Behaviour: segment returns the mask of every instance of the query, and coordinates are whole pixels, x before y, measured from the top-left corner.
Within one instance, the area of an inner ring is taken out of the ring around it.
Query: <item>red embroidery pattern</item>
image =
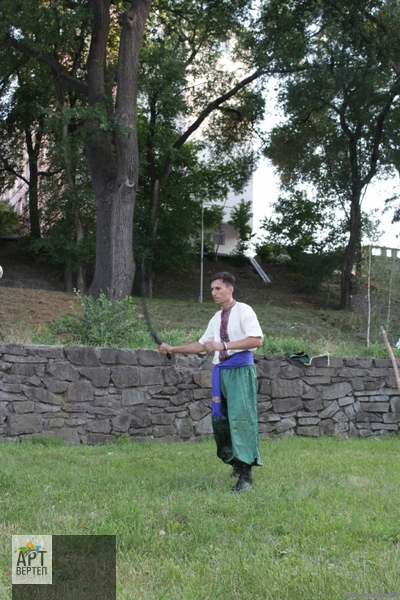
[[[230,341],[228,333],[228,325],[230,313],[232,308],[236,302],[233,302],[227,309],[223,309],[221,315],[220,334],[220,338],[221,342],[228,342]],[[219,361],[222,362],[228,358],[228,352],[222,349],[219,353]]]

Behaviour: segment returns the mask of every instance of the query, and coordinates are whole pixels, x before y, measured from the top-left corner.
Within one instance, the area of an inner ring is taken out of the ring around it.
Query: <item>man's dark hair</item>
[[[212,276],[210,280],[210,282],[212,282],[216,280],[222,280],[225,285],[231,286],[235,287],[235,276],[228,272],[220,272],[222,273],[217,273]]]

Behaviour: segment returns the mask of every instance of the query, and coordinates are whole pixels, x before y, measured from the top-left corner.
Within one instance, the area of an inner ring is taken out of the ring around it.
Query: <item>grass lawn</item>
[[[400,597],[400,447],[398,438],[390,437],[349,440],[330,438],[311,439],[294,437],[260,443],[264,466],[255,470],[255,488],[237,495],[231,493],[230,469],[216,458],[214,442],[165,444],[160,442],[134,443],[125,440],[106,446],[69,446],[51,440],[2,443],[0,449],[0,598],[11,598],[11,535],[16,534],[115,534],[117,538],[117,599],[228,600],[232,599],[325,600],[353,597]]]

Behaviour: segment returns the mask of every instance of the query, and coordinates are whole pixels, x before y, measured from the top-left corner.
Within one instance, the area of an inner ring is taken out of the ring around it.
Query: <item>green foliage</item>
[[[280,245],[265,241],[261,241],[254,244],[255,251],[257,256],[260,260],[265,261],[275,258],[280,254],[281,250]]]
[[[270,218],[265,218],[260,228],[267,232],[267,241],[283,246],[295,248],[298,252],[321,252],[329,248],[331,249],[340,245],[342,241],[340,224],[337,220],[337,215],[319,198],[309,198],[306,192],[295,189],[279,197],[277,201],[273,204],[274,216]]]
[[[231,213],[231,217],[228,223],[234,227],[238,235],[238,242],[233,253],[240,257],[244,257],[246,253],[249,249],[252,236],[252,228],[249,223],[253,215],[251,210],[253,202],[242,199],[239,204],[232,209]]]
[[[332,280],[334,272],[340,269],[343,261],[343,254],[340,250],[336,251],[320,253],[309,253],[301,252],[295,247],[287,247],[287,251],[291,257],[290,266],[294,271],[298,273],[301,279],[303,289],[309,291],[318,290],[322,284]]]
[[[18,231],[19,219],[18,215],[13,208],[8,200],[0,200],[0,235],[12,234],[16,234]]]
[[[70,338],[72,342],[92,346],[126,347],[132,338],[134,332],[138,330],[142,332],[143,328],[132,299],[128,297],[122,300],[111,302],[103,293],[96,299],[90,296],[84,296],[77,291],[76,295],[81,304],[82,315],[59,317],[54,329],[54,333],[65,335]]]

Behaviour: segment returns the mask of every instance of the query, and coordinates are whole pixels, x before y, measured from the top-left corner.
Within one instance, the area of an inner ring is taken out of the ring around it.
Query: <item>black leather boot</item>
[[[232,463],[232,471],[230,475],[230,477],[234,477],[235,478],[240,476],[240,469],[239,465],[241,464],[236,461]]]
[[[232,487],[232,492],[240,492],[249,487],[253,487],[253,484],[251,472],[251,466],[247,464],[243,463],[236,463],[239,476],[238,480],[235,486]]]

